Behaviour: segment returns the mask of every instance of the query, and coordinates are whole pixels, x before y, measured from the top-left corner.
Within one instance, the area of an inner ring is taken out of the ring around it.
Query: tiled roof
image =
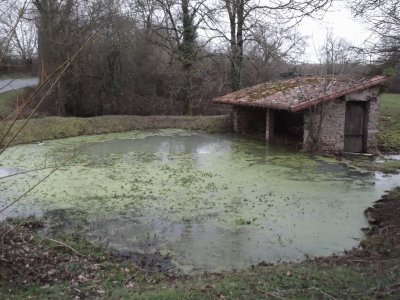
[[[214,99],[213,101],[218,103],[247,106],[288,110],[294,112],[303,110],[325,101],[329,101],[348,94],[360,91],[371,87],[380,85],[389,80],[389,78],[381,75],[372,77],[339,76],[325,77],[301,77],[293,79],[271,82],[262,83],[249,88],[243,89]]]

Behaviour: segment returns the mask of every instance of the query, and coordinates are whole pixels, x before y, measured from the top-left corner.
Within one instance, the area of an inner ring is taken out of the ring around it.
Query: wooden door
[[[350,101],[346,103],[345,125],[344,146],[344,152],[363,152],[364,136],[364,128],[365,118],[366,104],[367,103],[363,102]]]

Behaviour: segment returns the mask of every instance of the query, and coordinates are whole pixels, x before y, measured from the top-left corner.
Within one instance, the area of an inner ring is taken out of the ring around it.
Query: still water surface
[[[169,256],[171,264],[186,272],[226,270],[245,267],[262,262],[296,261],[309,257],[338,253],[357,245],[362,235],[360,228],[367,226],[362,211],[387,190],[400,183],[400,175],[387,176],[351,168],[334,160],[296,152],[286,147],[268,146],[263,142],[232,134],[211,134],[180,130],[162,130],[158,131],[141,131],[48,141],[43,145],[29,144],[10,148],[2,157],[0,175],[0,208],[10,202],[47,174],[53,167],[72,155],[77,156],[66,166],[62,167],[21,201],[2,214],[0,218],[19,215],[46,215],[50,220],[47,232],[71,231],[77,228],[86,233],[88,238],[123,253],[161,254]],[[33,172],[25,171],[43,169]]]

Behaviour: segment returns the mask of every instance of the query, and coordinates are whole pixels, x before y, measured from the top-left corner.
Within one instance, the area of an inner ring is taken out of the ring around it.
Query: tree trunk
[[[41,63],[40,70],[40,80],[43,81],[55,71],[72,53],[70,53],[72,43],[69,34],[74,31],[74,25],[71,20],[72,11],[75,0],[65,0],[61,2],[57,0],[33,0],[33,3],[37,9],[39,15],[36,21],[36,25],[38,29],[38,58]],[[51,110],[58,114],[64,114],[67,112],[68,100],[66,97],[69,92],[64,90],[67,79],[67,75],[65,73],[60,82],[56,87],[51,97],[52,101]]]
[[[230,43],[231,47],[230,52],[230,85],[232,90],[236,91],[241,89],[243,81],[242,77],[243,67],[243,38],[244,16],[244,0],[226,0],[226,9],[227,7],[230,23]]]
[[[195,31],[193,20],[194,15],[190,13],[189,8],[189,0],[182,0],[181,4],[183,23],[183,31],[182,42],[179,47],[179,50],[182,61],[182,66],[184,79],[182,88],[182,92],[181,97],[184,104],[184,109],[183,113],[186,115],[192,115],[192,82],[193,64],[196,58]]]

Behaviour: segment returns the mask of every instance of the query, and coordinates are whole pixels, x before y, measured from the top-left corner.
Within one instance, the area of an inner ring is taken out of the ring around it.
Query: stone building
[[[335,153],[352,152],[358,152],[377,153],[377,138],[380,109],[380,102],[379,98],[380,86],[389,79],[383,76],[365,77],[336,76],[334,77],[304,77],[281,81],[264,83],[216,98],[213,102],[233,105],[233,127],[236,132],[262,135],[268,141],[274,140],[281,141],[294,141],[302,145],[305,150],[318,150]]]

